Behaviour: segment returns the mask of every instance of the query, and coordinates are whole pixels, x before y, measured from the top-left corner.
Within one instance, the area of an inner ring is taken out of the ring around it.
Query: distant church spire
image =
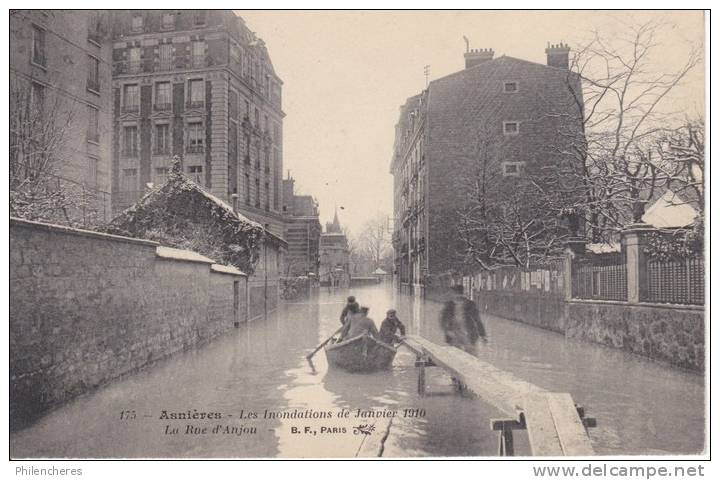
[[[335,211],[333,221],[330,223],[326,223],[326,232],[329,233],[342,233],[342,228],[339,219],[338,215],[337,204],[335,207]]]

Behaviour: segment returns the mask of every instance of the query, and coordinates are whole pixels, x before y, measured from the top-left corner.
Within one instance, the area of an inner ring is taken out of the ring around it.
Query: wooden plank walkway
[[[435,365],[444,369],[463,384],[466,389],[505,414],[527,428],[532,454],[538,456],[585,456],[594,455],[590,440],[570,394],[549,392],[536,385],[517,378],[510,373],[499,369],[455,347],[438,345],[418,336],[408,336],[402,343],[421,359],[429,360]]]

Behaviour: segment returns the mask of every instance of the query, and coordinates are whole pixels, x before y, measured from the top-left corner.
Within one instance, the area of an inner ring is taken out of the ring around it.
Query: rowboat
[[[337,343],[331,344],[325,347],[325,352],[329,365],[343,369],[352,372],[371,372],[386,369],[390,367],[397,351],[394,347],[378,340],[366,334],[365,334]]]

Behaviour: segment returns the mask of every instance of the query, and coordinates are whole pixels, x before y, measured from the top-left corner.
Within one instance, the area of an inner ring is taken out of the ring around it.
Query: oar
[[[306,356],[307,361],[308,360],[309,362],[314,355],[316,353],[323,347],[337,334],[344,328],[344,324],[328,338],[315,348],[316,349]]]

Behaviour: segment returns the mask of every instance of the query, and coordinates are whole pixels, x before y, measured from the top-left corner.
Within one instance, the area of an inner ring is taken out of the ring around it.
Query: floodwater
[[[356,426],[371,423],[365,418],[353,418],[357,410],[396,413],[383,450],[386,457],[492,456],[497,454],[497,433],[489,430],[490,419],[506,417],[480,400],[450,394],[450,378],[436,368],[428,368],[428,389],[438,395],[418,397],[414,355],[401,348],[390,371],[363,375],[329,370],[322,350],[313,358],[314,372],[304,356],[339,327],[339,314],[348,291],[322,292],[311,301],[284,305],[278,313],[232,330],[212,342],[172,356],[130,376],[118,380],[50,412],[30,426],[11,435],[12,458],[61,457],[85,458],[316,457],[352,457],[358,446]],[[694,454],[704,450],[704,377],[665,366],[610,348],[568,340],[561,335],[503,319],[484,316],[490,342],[480,347],[478,357],[548,390],[569,393],[599,424],[589,432],[596,453],[603,455]],[[380,323],[386,309],[394,306],[409,332],[442,343],[437,323],[440,304],[395,294],[388,285],[353,289],[360,303],[371,307],[370,316]],[[222,419],[169,420],[162,414],[188,411],[192,413],[221,413]],[[516,454],[528,454],[526,435],[516,432]],[[348,419],[336,418],[344,408],[352,413]]]

